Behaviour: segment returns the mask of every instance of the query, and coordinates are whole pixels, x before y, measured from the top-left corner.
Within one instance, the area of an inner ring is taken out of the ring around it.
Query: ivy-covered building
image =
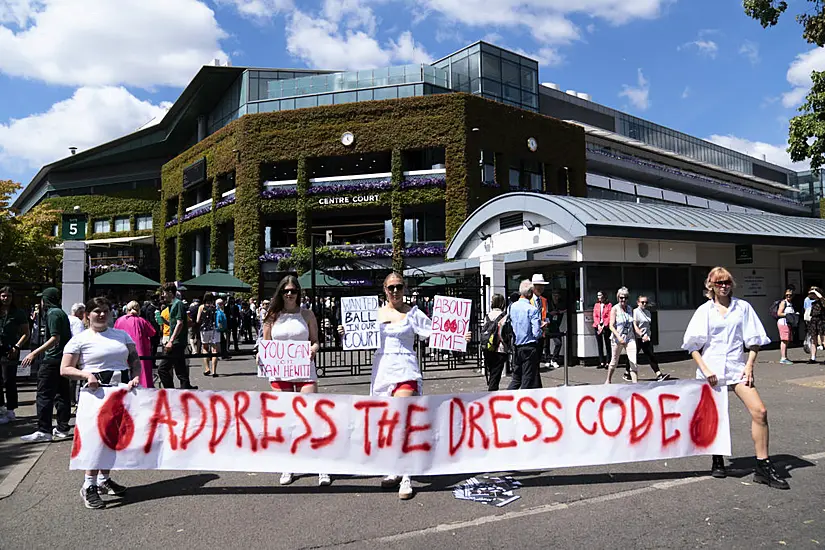
[[[106,265],[120,257],[136,263],[141,271],[164,280],[184,280],[214,267],[227,268],[262,292],[269,292],[282,270],[305,260],[314,237],[322,257],[347,259],[350,266],[340,277],[352,285],[390,267],[421,268],[443,261],[446,244],[473,210],[496,195],[517,191],[669,204],[734,212],[762,211],[808,216],[811,208],[799,200],[797,173],[600,105],[585,93],[563,92],[553,83],[540,84],[537,61],[479,41],[433,63],[346,72],[204,66],[161,120],[136,132],[45,166],[14,203],[23,212],[42,202],[87,220],[86,241],[91,247],[92,262]]]

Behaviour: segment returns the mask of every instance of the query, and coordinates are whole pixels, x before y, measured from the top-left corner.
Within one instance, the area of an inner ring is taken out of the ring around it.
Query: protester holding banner
[[[610,314],[609,329],[612,334],[611,340],[612,346],[612,357],[608,368],[606,384],[610,384],[623,350],[627,355],[630,368],[630,377],[633,383],[638,382],[637,351],[632,308],[628,305],[629,291],[626,287],[621,287],[617,293],[617,304],[612,307]]]
[[[416,306],[407,304],[404,297],[405,283],[402,275],[393,272],[386,277],[383,285],[387,303],[379,308],[377,315],[380,336],[378,348],[373,356],[370,396],[412,397],[423,393],[421,372],[415,349],[415,336],[428,340],[432,333],[432,320]],[[381,482],[382,488],[390,488],[399,487],[399,499],[406,500],[412,498],[413,492],[410,476],[389,474]],[[338,326],[339,333],[345,335],[344,326]],[[465,335],[466,342],[470,340],[471,335],[468,331]]]
[[[734,279],[730,272],[722,267],[715,267],[708,274],[705,284],[709,301],[699,307],[691,319],[684,336],[683,349],[690,352],[698,367],[696,377],[706,379],[711,386],[715,386],[720,382],[731,388],[745,405],[752,416],[752,432],[757,460],[754,481],[774,488],[789,489],[788,483],[778,477],[769,457],[769,431],[766,408],[755,387],[753,370],[760,347],[770,343],[758,316],[749,303],[733,297]],[[722,455],[713,455],[711,475],[718,478],[727,477]]]
[[[320,348],[318,337],[318,327],[316,318],[313,312],[300,306],[301,287],[297,278],[290,274],[281,280],[270,303],[270,307],[264,318],[262,340],[268,341],[273,340],[310,341],[310,356],[312,360],[307,377],[269,377],[270,385],[273,391],[284,392],[316,393],[317,389],[317,375],[314,364],[314,358]],[[283,472],[279,480],[281,485],[290,485],[295,479],[295,474],[288,472]],[[318,483],[321,487],[332,484],[329,474],[318,473]]]
[[[126,331],[108,327],[108,319],[111,313],[109,300],[98,296],[85,304],[89,320],[89,329],[70,339],[64,348],[60,371],[62,376],[86,382],[87,387],[94,392],[101,385],[127,383],[127,389],[131,390],[139,385],[141,368],[138,352],[135,343]],[[121,496],[126,492],[126,488],[111,479],[109,470],[86,470],[83,486],[80,493],[86,507],[92,509],[105,509],[105,503],[100,497],[101,493],[114,496]]]

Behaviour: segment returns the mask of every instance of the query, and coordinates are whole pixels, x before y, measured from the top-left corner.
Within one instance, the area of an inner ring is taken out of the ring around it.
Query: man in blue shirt
[[[519,287],[520,299],[510,306],[510,321],[513,329],[515,349],[515,361],[509,390],[524,389],[533,389],[541,387],[539,377],[539,363],[540,355],[539,342],[542,332],[539,310],[529,303],[532,296],[532,284],[530,280],[523,280]]]

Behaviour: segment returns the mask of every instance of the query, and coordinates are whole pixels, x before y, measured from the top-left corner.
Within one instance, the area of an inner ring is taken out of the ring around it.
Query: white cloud
[[[683,99],[687,99],[690,96],[692,92],[688,85],[686,86],[683,91],[681,95],[682,100]]]
[[[226,5],[234,7],[242,16],[254,18],[265,18],[273,16],[292,7],[292,0],[215,0],[218,5]]]
[[[809,169],[808,163],[800,162],[796,163],[792,162],[787,151],[787,144],[783,145],[775,145],[763,142],[750,140],[731,135],[718,135],[714,134],[706,139],[711,142],[727,148],[735,150],[758,159],[789,168],[793,170],[800,171]]]
[[[644,76],[641,68],[639,67],[637,77],[637,86],[623,85],[623,89],[619,94],[620,97],[626,97],[634,107],[641,111],[647,110],[650,106],[650,101],[649,97],[650,89],[650,83]]]
[[[542,47],[536,51],[530,52],[516,48],[509,48],[516,53],[537,61],[541,66],[548,67],[553,67],[562,65],[564,61],[564,56],[558,52],[557,48],[547,47]]]
[[[28,20],[30,16],[35,10],[35,5],[39,0],[0,0],[0,24],[12,23],[19,27],[24,26]]]
[[[821,71],[825,70],[825,48],[818,47],[806,52],[798,55],[791,64],[786,75],[787,81],[793,86],[792,90],[783,94],[782,101],[783,105],[789,108],[798,106],[804,99],[812,85],[811,74],[814,71]]]
[[[82,150],[98,145],[132,132],[138,128],[159,122],[172,103],[163,103],[159,105],[138,99],[122,87],[84,87],[76,90],[70,98],[56,103],[46,112],[33,114],[23,119],[11,119],[8,124],[0,124],[0,165],[17,172],[27,169],[37,169],[46,164],[68,155],[68,146],[75,146]]]
[[[700,54],[708,57],[714,60],[718,51],[718,47],[717,43],[711,40],[701,39],[697,40],[685,43],[676,48],[680,51],[693,48],[696,48]]]
[[[186,84],[200,67],[214,58],[225,60],[226,56],[218,42],[226,36],[215,19],[214,12],[199,0],[42,0],[35,1],[13,0],[12,4],[5,3],[2,20],[16,18],[19,29],[14,31],[10,25],[0,25],[0,72],[12,76],[41,80],[51,84],[75,86],[96,86],[122,84],[148,88],[159,85],[181,86]]]
[[[420,63],[428,61],[432,58],[420,44],[415,42],[410,31],[402,33],[396,41],[391,40],[383,45],[367,31],[356,28],[348,28],[342,31],[338,23],[323,17],[313,17],[297,10],[289,18],[286,31],[287,50],[295,57],[299,58],[312,67],[342,69],[363,69],[387,66],[396,63]]]
[[[377,24],[376,18],[371,8],[359,0],[325,0],[322,11],[324,18],[331,22],[338,24],[342,24],[350,29],[363,29],[367,34],[372,35],[376,32]]]
[[[759,46],[757,43],[750,41],[746,41],[740,46],[739,53],[744,56],[754,65],[760,62]]]

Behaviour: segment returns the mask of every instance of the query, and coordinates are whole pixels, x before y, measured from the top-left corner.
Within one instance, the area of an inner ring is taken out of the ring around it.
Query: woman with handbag
[[[777,322],[780,338],[780,352],[781,358],[779,364],[790,365],[795,364],[787,358],[787,351],[788,345],[792,338],[793,329],[798,323],[798,314],[796,313],[792,304],[793,290],[786,289],[783,300],[780,301],[777,312],[778,317]]]
[[[810,288],[809,296],[811,303],[810,312],[806,326],[806,330],[810,341],[810,358],[807,364],[816,364],[816,356],[817,350],[822,350],[822,339],[825,332],[825,301],[821,290],[817,287]]]

